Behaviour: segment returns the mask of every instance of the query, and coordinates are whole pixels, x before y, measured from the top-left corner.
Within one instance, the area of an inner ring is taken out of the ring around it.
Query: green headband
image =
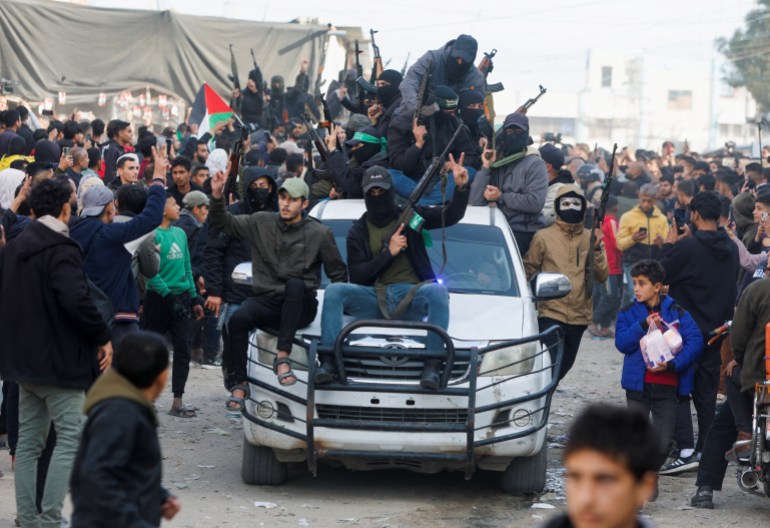
[[[358,140],[365,143],[374,144],[380,144],[383,152],[386,150],[387,144],[387,139],[383,137],[384,138],[378,138],[374,136],[361,132],[355,132],[352,140]]]

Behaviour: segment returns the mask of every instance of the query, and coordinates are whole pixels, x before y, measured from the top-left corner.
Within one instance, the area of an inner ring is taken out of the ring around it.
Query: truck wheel
[[[547,457],[547,444],[544,444],[540,451],[535,456],[515,458],[502,473],[500,477],[500,487],[505,491],[512,494],[519,495],[531,493],[539,493],[543,491],[546,481]]]
[[[272,449],[264,446],[255,446],[251,444],[244,437],[243,444],[243,450],[241,476],[244,483],[252,485],[279,485],[283,483],[287,480],[287,464],[278,461]]]

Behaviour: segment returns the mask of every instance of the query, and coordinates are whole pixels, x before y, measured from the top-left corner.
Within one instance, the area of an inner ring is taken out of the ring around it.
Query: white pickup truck
[[[304,462],[315,475],[319,461],[329,461],[356,470],[399,468],[430,473],[446,470],[462,470],[468,479],[477,468],[500,472],[502,489],[516,494],[541,491],[545,484],[547,453],[545,433],[561,350],[561,336],[556,328],[548,331],[559,336],[558,344],[549,349],[540,341],[535,300],[558,298],[571,291],[569,280],[561,274],[539,274],[533,287],[527,282],[521,258],[505,217],[497,208],[469,207],[462,221],[449,229],[432,231],[433,246],[428,251],[436,272],[442,269],[442,244],[449,255],[438,279],[450,290],[450,320],[447,332],[422,322],[386,321],[357,321],[344,327],[334,351],[342,379],[329,385],[315,386],[313,381],[320,336],[320,323],[323,289],[319,290],[319,313],[312,325],[299,331],[290,357],[299,382],[289,387],[281,387],[271,369],[277,338],[267,330],[253,332],[249,354],[250,396],[243,411],[245,434],[241,478],[249,484],[282,484],[287,478],[287,463]],[[332,229],[344,259],[347,230],[364,212],[363,200],[323,201],[310,213]],[[436,392],[419,386],[422,359],[431,353],[444,359],[442,385]],[[446,344],[442,351],[426,351],[425,337],[430,330],[441,334]],[[232,272],[235,282],[250,284],[252,267],[246,262]]]

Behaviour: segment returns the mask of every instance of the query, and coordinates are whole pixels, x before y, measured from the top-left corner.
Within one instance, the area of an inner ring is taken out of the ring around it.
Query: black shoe
[[[659,475],[678,475],[685,472],[694,470],[699,467],[699,462],[696,451],[694,452],[688,457],[684,458],[680,456],[663,466],[658,472]]]
[[[439,363],[434,361],[426,361],[420,379],[420,385],[425,388],[433,390],[437,390],[440,385],[440,377],[438,371]]]
[[[696,508],[709,509],[714,509],[713,498],[713,489],[709,486],[700,486],[697,491],[695,495],[691,500],[691,506]]]
[[[323,360],[320,365],[316,370],[315,374],[314,379],[316,385],[321,385],[331,383],[334,379],[334,367],[331,361],[327,360]]]

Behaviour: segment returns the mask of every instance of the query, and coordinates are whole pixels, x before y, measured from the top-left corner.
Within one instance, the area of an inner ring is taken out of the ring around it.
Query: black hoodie
[[[692,315],[701,331],[705,335],[725,322],[732,319],[737,292],[736,281],[739,269],[738,247],[731,240],[723,228],[716,231],[696,231],[693,237],[684,239],[675,244],[665,244],[661,250],[658,259],[666,270],[666,281],[670,286],[669,295]]]
[[[0,358],[0,373],[5,381],[40,384],[77,389],[86,389],[98,375],[97,346],[106,344],[111,338],[110,332],[91,299],[86,284],[80,247],[71,239],[51,229],[39,221],[32,221],[19,235],[0,250],[0,325],[0,335],[4,336]]]

